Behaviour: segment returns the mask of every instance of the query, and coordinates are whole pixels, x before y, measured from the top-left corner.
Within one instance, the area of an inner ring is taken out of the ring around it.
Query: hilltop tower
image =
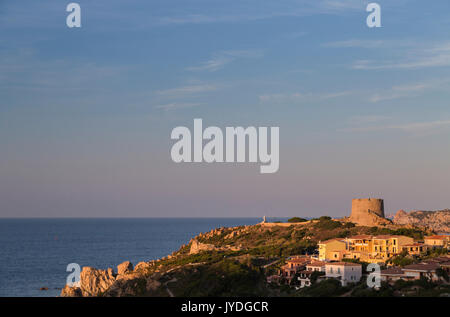
[[[384,209],[384,203],[383,199],[371,198],[365,199],[352,199],[352,208],[350,217],[350,221],[362,225],[371,226],[375,225],[390,222],[385,218]]]
[[[352,199],[352,204],[351,217],[356,218],[360,217],[359,216],[367,214],[367,212],[371,212],[374,213],[379,216],[384,218],[385,217],[384,212],[384,203],[383,199],[369,198],[365,199]]]

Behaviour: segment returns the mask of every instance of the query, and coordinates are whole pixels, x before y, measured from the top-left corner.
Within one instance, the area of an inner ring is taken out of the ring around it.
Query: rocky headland
[[[399,225],[406,225],[427,228],[433,231],[441,233],[450,233],[450,209],[444,209],[446,210],[434,211],[412,211],[408,213],[403,210],[398,211],[393,218],[393,223]]]
[[[423,238],[424,234],[432,233],[408,226],[396,225],[389,222],[379,226],[362,226],[351,222],[347,219],[336,220],[329,217],[320,218],[300,223],[262,223],[254,225],[229,228],[218,228],[196,236],[178,250],[161,259],[141,262],[134,266],[128,261],[119,265],[116,270],[111,268],[103,269],[84,267],[81,272],[79,285],[73,287],[65,286],[60,296],[104,296],[108,297],[123,296],[278,296],[283,296],[282,290],[270,288],[265,281],[265,277],[289,256],[315,252],[318,241],[361,234],[395,234],[410,235],[417,239]]]

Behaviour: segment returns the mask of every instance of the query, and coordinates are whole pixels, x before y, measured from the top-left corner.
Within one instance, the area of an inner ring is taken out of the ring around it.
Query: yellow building
[[[433,235],[435,236],[431,236],[425,237],[424,242],[427,245],[435,247],[447,247],[450,241],[450,236],[446,235]]]
[[[413,238],[404,236],[386,235],[373,236],[367,235],[361,235],[348,238],[349,245],[349,249],[353,254],[358,251],[361,261],[373,263],[380,262],[384,262],[391,257],[402,252],[404,245],[413,244]]]
[[[374,263],[384,262],[389,259],[389,258],[402,252],[404,245],[413,244],[414,240],[412,238],[404,236],[384,235],[375,236],[369,235],[360,235],[342,239],[334,239],[319,243],[319,260],[336,261],[340,261],[343,259],[358,259],[365,262]]]
[[[322,242],[321,240],[318,244],[319,250],[319,259],[320,261],[331,260],[340,260],[339,256],[337,255],[338,251],[345,251],[347,248],[347,244],[344,239],[331,239]]]
[[[402,246],[402,250],[407,252],[410,255],[420,255],[426,253],[429,247],[428,245],[421,243],[413,243],[411,244],[407,244]]]

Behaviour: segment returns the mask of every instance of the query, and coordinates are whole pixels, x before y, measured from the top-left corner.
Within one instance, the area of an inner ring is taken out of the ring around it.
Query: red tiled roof
[[[423,259],[422,263],[430,264],[428,263],[440,263],[449,262],[450,260],[450,258],[448,257],[434,257],[436,258],[432,258],[424,260]]]
[[[435,236],[430,236],[424,238],[426,239],[441,240],[449,239],[449,236],[443,235],[433,235]]]
[[[326,263],[325,262],[317,261],[316,262],[312,262],[309,264],[307,265],[310,266],[318,266],[320,267],[325,266]]]
[[[412,243],[410,244],[406,244],[402,246],[405,247],[411,247],[411,246],[413,247],[418,246],[416,247],[421,246],[426,246],[425,244],[421,243]]]
[[[326,265],[330,265],[345,266],[357,266],[361,267],[363,265],[359,264],[350,262],[329,262],[331,263],[326,263]]]
[[[409,271],[409,270],[416,271],[432,271],[437,269],[440,266],[434,263],[424,264],[420,264],[420,263],[418,264],[413,264],[405,266],[403,269]]]
[[[297,263],[304,264],[310,261],[310,259],[304,258],[295,258],[293,259],[289,259],[285,261],[288,263]]]
[[[381,275],[403,275],[404,273],[402,269],[398,267],[394,267],[387,269],[380,272]]]

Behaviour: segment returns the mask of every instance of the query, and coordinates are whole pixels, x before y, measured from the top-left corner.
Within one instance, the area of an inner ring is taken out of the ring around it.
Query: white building
[[[327,263],[320,261],[314,261],[309,264],[306,265],[306,270],[310,271],[314,271],[325,272],[325,264]]]
[[[325,278],[333,278],[337,279],[341,282],[342,286],[346,286],[349,283],[356,283],[360,281],[362,274],[362,265],[354,263],[346,262],[331,262],[325,264]]]

